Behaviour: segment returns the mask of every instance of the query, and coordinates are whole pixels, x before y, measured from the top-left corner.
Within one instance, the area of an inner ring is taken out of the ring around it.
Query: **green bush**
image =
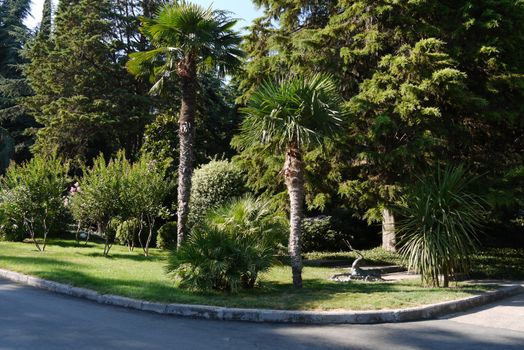
[[[158,229],[156,244],[158,248],[167,250],[176,248],[177,242],[177,222],[168,222]]]
[[[24,238],[26,232],[33,240],[38,250],[45,250],[49,233],[53,228],[65,223],[61,222],[66,215],[64,197],[67,191],[69,165],[62,163],[56,156],[46,157],[37,155],[28,162],[21,165],[12,165],[7,171],[6,175],[2,178],[0,186],[0,208],[4,239],[11,239],[20,240]],[[42,239],[41,246],[36,238],[40,235]]]
[[[130,193],[128,182],[125,180],[132,166],[121,151],[116,157],[107,163],[102,155],[95,159],[92,167],[83,169],[84,177],[80,180],[79,187],[70,195],[70,207],[74,218],[83,227],[87,229],[93,228],[97,230],[100,235],[104,236],[106,245],[105,244],[104,255],[107,255],[116,235],[116,228],[113,219],[124,220],[130,217],[131,209],[128,205],[129,201],[122,195]]]
[[[316,216],[318,217],[305,218],[302,222],[302,239],[303,251],[304,253],[316,251],[331,251],[338,244],[341,239],[341,233],[333,230],[332,219],[330,216]]]
[[[116,228],[116,240],[121,244],[127,246],[129,251],[133,251],[136,244],[139,238],[139,235],[141,232],[142,225],[139,219],[133,218],[132,219],[126,220],[119,223]]]
[[[106,239],[106,248],[103,254],[107,255],[116,235],[116,228],[108,227],[112,220],[117,220],[121,223],[136,219],[140,224],[140,229],[143,225],[148,228],[148,234],[143,243],[140,231],[137,235],[139,241],[147,256],[156,218],[164,214],[163,199],[170,188],[170,182],[165,179],[165,164],[153,160],[147,155],[143,155],[138,161],[133,164],[125,158],[123,152],[119,152],[116,157],[108,162],[101,156],[94,161],[93,168],[84,168],[84,176],[80,181],[80,187],[70,195],[71,209],[74,218],[85,228],[95,227]]]
[[[226,160],[214,160],[195,170],[192,179],[192,185],[190,201],[189,225],[192,226],[197,224],[201,221],[208,210],[225,203],[232,198],[240,196],[246,192],[242,172],[238,166]]]
[[[208,213],[205,218],[205,223],[194,227],[188,240],[184,242],[177,252],[173,252],[170,257],[167,270],[170,275],[180,287],[195,290],[209,290],[236,291],[241,288],[253,288],[260,273],[268,270],[275,261],[279,243],[282,243],[286,230],[285,218],[270,211],[268,203],[248,197],[233,201]]]
[[[477,196],[468,192],[468,187],[474,178],[469,177],[464,168],[459,166],[442,169],[438,167],[434,174],[420,179],[410,192],[406,201],[407,205],[402,211],[404,219],[400,221],[397,227],[401,248],[399,252],[409,268],[422,274],[424,281],[431,285],[440,286],[440,277],[442,276],[444,288],[448,286],[450,277],[462,273],[469,273],[471,265],[471,256],[475,251],[478,232],[481,228],[481,223],[485,214],[484,201]]]

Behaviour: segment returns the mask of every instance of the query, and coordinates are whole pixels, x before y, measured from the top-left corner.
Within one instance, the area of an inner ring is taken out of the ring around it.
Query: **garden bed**
[[[200,293],[187,291],[175,288],[164,272],[167,253],[153,249],[149,258],[142,257],[139,250],[131,253],[124,247],[116,246],[112,249],[110,258],[102,257],[103,246],[93,243],[78,247],[74,241],[53,241],[45,253],[38,253],[32,244],[0,242],[0,268],[6,269],[59,282],[92,289],[105,294],[114,294],[144,300],[171,303],[201,304],[232,307],[292,310],[372,310],[404,308],[452,300],[480,294],[495,287],[491,286],[459,284],[449,289],[423,288],[418,281],[401,281],[393,283],[377,283],[353,282],[348,284],[331,282],[327,279],[334,274],[344,270],[334,268],[304,267],[304,289],[298,290],[292,288],[290,268],[286,266],[275,266],[267,273],[263,275],[260,287],[250,291],[244,291],[236,294],[213,292]]]

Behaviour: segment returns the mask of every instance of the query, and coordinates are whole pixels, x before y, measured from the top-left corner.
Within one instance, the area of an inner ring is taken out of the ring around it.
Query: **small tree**
[[[145,242],[143,242],[139,233],[139,239],[145,255],[148,256],[150,244],[153,236],[153,233],[157,218],[167,213],[167,209],[163,205],[164,200],[170,192],[172,187],[172,183],[166,180],[165,175],[168,164],[156,161],[150,156],[146,154],[141,157],[132,167],[128,179],[129,202],[128,206],[131,215],[147,225],[148,230],[148,234]]]
[[[103,235],[105,239],[104,255],[107,256],[112,245],[116,234],[116,228],[110,227],[112,219],[117,218],[124,220],[130,216],[129,211],[123,198],[123,194],[128,193],[128,190],[126,178],[130,171],[131,165],[122,152],[119,152],[114,160],[106,162],[102,155],[95,160],[92,168],[84,168],[84,176],[80,182],[80,191],[76,192],[71,198],[71,209],[73,216],[82,226],[89,227],[95,227],[99,234]]]
[[[237,148],[244,150],[257,145],[264,145],[280,154],[285,154],[285,162],[282,171],[284,176],[290,203],[290,220],[289,251],[291,258],[293,285],[297,288],[302,288],[301,225],[305,193],[305,165],[303,155],[311,146],[322,145],[325,139],[334,136],[341,125],[343,114],[341,110],[342,101],[336,85],[329,76],[315,75],[311,77],[303,77],[281,81],[277,83],[266,82],[254,92],[243,111],[246,116],[241,126],[241,131],[234,141]]]
[[[45,251],[49,231],[56,219],[62,217],[65,210],[64,203],[64,196],[67,190],[69,164],[63,163],[54,156],[46,157],[37,155],[28,162],[21,165],[12,165],[8,170],[5,176],[1,181],[0,207],[6,220],[11,223],[25,228],[39,251]],[[43,236],[42,244],[38,243],[37,236],[40,231]]]

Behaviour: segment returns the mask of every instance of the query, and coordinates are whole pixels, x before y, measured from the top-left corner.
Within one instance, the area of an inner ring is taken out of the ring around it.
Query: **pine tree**
[[[336,190],[349,199],[347,205],[360,210],[370,222],[393,217],[387,209],[396,204],[414,172],[438,162],[466,162],[479,174],[487,174],[495,182],[523,162],[524,146],[524,111],[521,102],[524,91],[524,57],[521,48],[524,43],[524,4],[518,0],[442,1],[431,0],[409,1],[338,0],[313,1],[291,0],[260,0],[255,2],[265,8],[265,15],[255,22],[246,40],[245,49],[250,57],[240,83],[243,101],[266,76],[278,72],[301,74],[325,71],[333,73],[353,115],[343,146],[333,149],[332,162],[320,159],[331,171],[327,176],[323,171],[320,180],[338,178],[342,186]]]
[[[149,119],[150,107],[150,99],[137,92],[139,88],[124,68],[124,60],[126,53],[122,51],[122,44],[116,36],[111,19],[115,16],[109,0],[94,1],[80,0],[60,0],[57,10],[54,28],[49,39],[44,35],[37,37],[27,54],[31,62],[26,69],[26,75],[36,94],[25,102],[42,126],[38,131],[34,151],[46,154],[57,152],[61,157],[83,161],[89,161],[100,153],[110,154],[121,148],[125,148],[130,156],[137,153],[141,143],[141,132]]]
[[[23,76],[21,67],[25,62],[22,56],[22,49],[30,36],[29,30],[22,21],[29,15],[31,0],[5,0],[0,3],[0,123],[2,156],[0,170],[2,172],[12,159],[19,161],[27,159],[29,155],[29,147],[32,138],[25,134],[28,128],[34,125],[32,121],[20,104],[20,98],[29,95],[30,91]]]

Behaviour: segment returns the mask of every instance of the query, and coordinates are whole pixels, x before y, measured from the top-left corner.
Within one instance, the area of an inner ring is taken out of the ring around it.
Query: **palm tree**
[[[127,67],[130,72],[137,76],[148,76],[154,83],[150,93],[158,93],[171,78],[178,79],[181,91],[181,102],[179,120],[179,151],[178,184],[178,222],[177,243],[179,247],[184,238],[189,210],[189,201],[193,168],[195,128],[195,119],[197,104],[198,70],[212,69],[222,76],[239,65],[242,52],[239,48],[241,38],[233,29],[236,21],[229,18],[227,12],[209,9],[184,1],[176,2],[162,6],[154,18],[141,18],[143,34],[151,41],[154,49],[147,51],[131,54]]]
[[[285,161],[283,172],[290,202],[290,229],[288,250],[291,257],[293,284],[296,288],[302,287],[301,228],[305,193],[304,188],[304,179],[305,165],[303,159],[303,155],[310,147],[322,145],[325,138],[333,136],[342,122],[343,113],[341,111],[342,100],[337,91],[337,87],[330,76],[318,74],[308,78],[297,78],[276,82],[265,82],[252,94],[242,111],[246,116],[241,126],[240,133],[235,141],[235,146],[240,149],[245,149],[257,144],[265,144],[274,151],[285,153]]]

